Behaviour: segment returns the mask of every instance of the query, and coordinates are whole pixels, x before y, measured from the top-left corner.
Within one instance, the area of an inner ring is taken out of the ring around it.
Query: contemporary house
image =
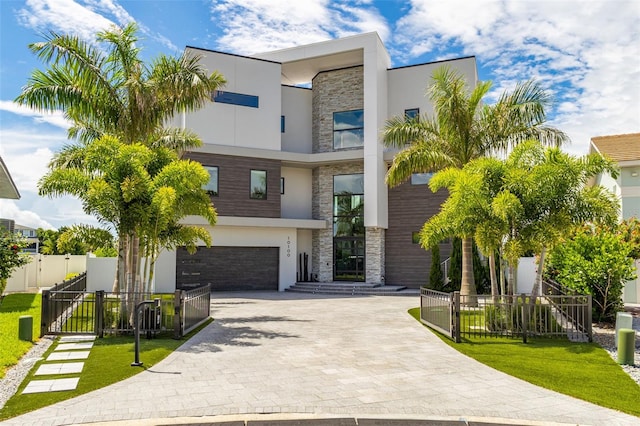
[[[590,152],[608,156],[617,162],[620,168],[620,174],[616,180],[608,174],[599,175],[595,182],[609,189],[619,197],[621,203],[620,220],[632,218],[640,218],[640,133],[593,137],[590,146]],[[636,259],[636,265],[639,277],[635,280],[626,283],[623,295],[624,302],[631,303],[640,303],[640,261]]]
[[[282,291],[298,281],[384,283],[417,288],[427,282],[431,255],[416,243],[415,235],[429,217],[436,213],[446,196],[444,192],[433,194],[427,186],[430,174],[415,174],[410,181],[390,190],[385,183],[385,173],[396,152],[385,148],[381,141],[381,132],[388,118],[400,115],[412,116],[432,112],[433,108],[425,93],[434,70],[444,65],[460,70],[472,87],[477,82],[477,70],[474,56],[392,69],[389,55],[376,32],[249,56],[242,56],[190,47],[186,51],[198,55],[208,70],[221,72],[227,80],[226,87],[212,95],[212,102],[199,111],[179,116],[174,124],[195,131],[203,140],[204,146],[183,156],[203,163],[211,177],[207,188],[219,215],[218,224],[211,229],[213,247],[201,247],[194,256],[181,249],[163,258],[163,262],[175,262],[176,287],[181,288],[208,283],[218,290],[272,289]],[[206,225],[199,217],[188,217],[185,223]],[[447,259],[450,248],[443,243],[442,258]]]

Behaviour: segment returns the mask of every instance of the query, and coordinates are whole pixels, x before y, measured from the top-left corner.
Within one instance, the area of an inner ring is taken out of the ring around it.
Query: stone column
[[[366,248],[366,271],[365,275],[367,283],[384,284],[385,264],[385,229],[376,227],[367,227],[365,240]]]

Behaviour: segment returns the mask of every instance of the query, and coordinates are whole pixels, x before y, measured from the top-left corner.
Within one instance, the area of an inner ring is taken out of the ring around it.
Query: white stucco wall
[[[185,116],[184,125],[199,135],[205,144],[214,144],[275,150],[280,150],[281,144],[280,122],[281,108],[281,66],[277,63],[222,53],[188,48],[187,51],[200,55],[202,64],[210,71],[218,71],[224,76],[227,82],[221,90],[259,97],[259,108],[211,102],[201,109]]]
[[[100,290],[108,292],[112,291],[115,275],[117,258],[113,257],[106,258],[90,257],[86,259],[87,273],[87,291],[96,291]],[[160,254],[156,263],[156,268],[154,276],[154,283],[152,291],[159,293],[173,293],[175,289],[176,257],[174,251],[163,250]]]
[[[517,288],[516,292],[519,294],[523,293],[530,294],[533,288],[535,280],[537,265],[534,257],[521,257],[518,265],[517,282]]]
[[[312,91],[308,89],[286,86],[282,86],[282,114],[285,118],[285,132],[281,134],[281,147],[282,151],[302,153],[312,153]]]
[[[281,175],[284,179],[285,183],[285,191],[281,198],[281,218],[312,219],[312,169],[281,167]]]

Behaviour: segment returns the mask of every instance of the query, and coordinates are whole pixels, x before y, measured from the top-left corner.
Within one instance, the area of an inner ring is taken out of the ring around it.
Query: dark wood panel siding
[[[196,253],[191,255],[183,248],[177,249],[176,285],[178,289],[186,289],[209,283],[213,291],[241,291],[264,290],[278,290],[279,270],[279,247],[199,247]]]
[[[277,218],[281,216],[281,199],[280,190],[281,162],[277,160],[259,159],[255,158],[219,155],[194,152],[188,152],[183,157],[197,161],[207,166],[217,166],[219,170],[219,195],[210,197],[219,215],[226,216],[263,217]],[[250,171],[252,170],[267,170],[267,199],[250,199]]]
[[[388,193],[389,217],[389,227],[386,233],[385,244],[385,280],[388,285],[404,285],[411,288],[418,288],[428,283],[431,260],[431,252],[423,249],[420,245],[412,243],[412,232],[419,231],[427,220],[438,212],[442,203],[448,196],[447,190],[441,190],[434,194],[426,185],[412,185],[408,182],[394,188],[390,188]],[[450,256],[451,247],[449,243],[440,244],[441,262]]]

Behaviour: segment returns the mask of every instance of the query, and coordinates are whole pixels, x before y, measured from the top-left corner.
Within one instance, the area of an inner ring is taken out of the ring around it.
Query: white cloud
[[[32,211],[20,209],[13,200],[0,199],[0,218],[10,219],[15,221],[15,223],[21,225],[33,228],[56,229],[53,225],[40,217],[38,214]]]
[[[389,28],[385,20],[376,9],[357,1],[344,1],[312,0],[292,2],[288,0],[215,0],[212,3],[212,21],[223,29],[223,36],[218,39],[219,48],[226,51],[243,54],[257,53],[299,45],[308,44],[370,31],[378,31],[383,40],[389,35]]]
[[[84,40],[94,40],[96,33],[115,25],[125,25],[136,20],[124,8],[114,0],[86,0],[82,1],[68,0],[27,0],[24,8],[18,11],[17,16],[19,22],[24,26],[41,31],[54,31],[67,34],[76,34]],[[157,40],[162,44],[175,52],[180,51],[168,38],[161,34],[155,34],[142,24],[138,23],[140,31]]]
[[[96,32],[102,30],[106,29],[115,24],[115,23],[88,7],[72,0],[27,0],[25,8],[21,9],[18,13],[18,17],[21,24],[27,27],[43,31],[48,30],[52,30],[63,33],[72,33],[77,34],[82,38],[87,40],[93,39]]]
[[[599,135],[626,133],[640,131],[640,92],[637,85],[640,78],[640,9],[634,0],[598,1],[529,1],[505,2],[482,0],[472,2],[458,1],[414,0],[408,14],[397,22],[394,40],[403,55],[414,56],[433,50],[437,53],[446,52],[453,46],[459,53],[477,55],[479,64],[490,69],[493,75],[495,91],[512,86],[514,82],[534,77],[558,97],[558,107],[553,112],[555,125],[568,133],[574,142],[569,151],[586,153],[590,138]]]
[[[66,119],[61,111],[56,111],[52,113],[46,112],[40,112],[25,106],[16,103],[12,101],[8,101],[0,100],[0,111],[6,111],[15,114],[27,117],[31,117],[38,123],[47,123],[63,129],[67,129],[71,127],[72,123]]]

